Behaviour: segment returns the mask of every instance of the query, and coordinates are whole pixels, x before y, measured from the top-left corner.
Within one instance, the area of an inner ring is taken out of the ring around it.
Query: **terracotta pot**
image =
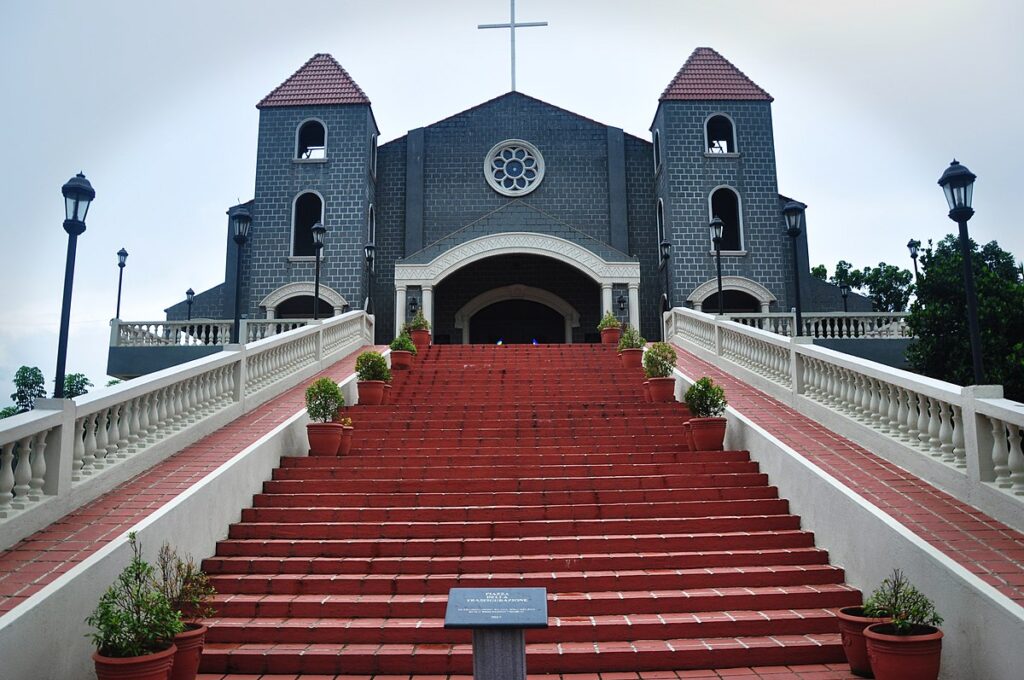
[[[649,392],[651,397],[651,401],[656,403],[661,402],[669,402],[674,401],[675,381],[675,377],[655,377],[649,379]]]
[[[337,456],[344,456],[349,454],[351,450],[354,431],[354,427],[348,426],[343,426],[342,431],[342,435],[337,452]]]
[[[723,449],[727,420],[719,417],[711,418],[691,418],[689,422],[694,451],[717,451]]]
[[[391,403],[392,385],[389,383],[385,382],[384,385],[382,397],[381,404],[387,404]]]
[[[173,664],[170,675],[170,680],[195,680],[208,628],[201,624],[188,623],[185,631],[175,636],[175,644],[177,651],[174,656]]]
[[[413,355],[411,351],[399,350],[392,350],[390,355],[391,357],[391,370],[407,370],[411,368]]]
[[[102,656],[97,652],[92,655],[98,680],[168,680],[175,654],[177,650],[176,645],[172,644],[167,649],[151,654],[138,657],[118,658]]]
[[[871,668],[877,680],[937,680],[940,668],[942,639],[943,635],[942,631],[932,626],[915,626],[910,635],[894,635],[892,623],[877,623],[867,627],[864,631]]]
[[[381,405],[382,403],[385,381],[358,381],[358,400],[359,404],[368,405]]]
[[[617,345],[621,336],[621,328],[607,328],[600,331],[601,337],[601,343],[607,345]]]
[[[642,364],[643,350],[642,348],[637,348],[635,349],[623,349],[620,354],[624,367],[632,369],[641,368]]]
[[[867,626],[877,623],[889,622],[889,618],[875,618],[863,616],[863,607],[858,606],[854,607],[846,607],[838,610],[837,615],[844,651],[852,673],[861,677],[874,678],[868,658],[864,630]]]
[[[411,330],[410,335],[418,352],[423,352],[430,346],[430,330]]]
[[[650,387],[650,381],[644,381],[643,386],[643,393],[645,402],[651,402]]]
[[[308,455],[315,456],[335,456],[341,440],[342,426],[338,423],[331,423],[309,423],[306,427],[310,450]]]

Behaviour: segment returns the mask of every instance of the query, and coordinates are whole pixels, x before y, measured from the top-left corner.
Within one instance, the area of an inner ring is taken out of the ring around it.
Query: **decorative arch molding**
[[[445,251],[426,264],[409,264],[395,263],[395,284],[401,286],[433,286],[456,271],[472,263],[489,257],[516,254],[534,254],[553,258],[576,268],[600,284],[633,283],[640,285],[640,267],[638,262],[609,262],[582,246],[564,239],[544,234],[529,232],[506,232],[479,237],[457,245]]]
[[[580,315],[572,305],[558,295],[546,290],[520,284],[515,284],[489,290],[473,298],[455,313],[455,328],[461,330],[463,344],[468,344],[470,335],[470,320],[478,312],[495,303],[510,300],[525,300],[545,305],[565,318],[565,343],[572,344],[572,329],[580,326]]]
[[[315,290],[314,282],[302,281],[287,283],[271,292],[258,305],[266,308],[267,318],[274,319],[276,308],[285,301],[294,297],[305,296],[313,297]],[[345,307],[349,305],[348,301],[339,293],[333,289],[321,283],[319,292],[320,298],[332,306],[336,315],[343,313]]]
[[[770,303],[778,301],[771,291],[762,285],[748,278],[737,276],[722,276],[722,290],[734,290],[743,292],[752,296],[760,302],[763,314],[769,312]],[[693,290],[687,298],[687,301],[692,303],[695,310],[700,311],[704,301],[718,291],[717,279],[710,279]]]

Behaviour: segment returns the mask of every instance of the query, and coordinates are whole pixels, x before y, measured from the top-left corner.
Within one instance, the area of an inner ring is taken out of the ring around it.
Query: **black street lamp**
[[[974,378],[975,384],[983,384],[984,378],[982,362],[980,332],[977,307],[977,298],[974,281],[970,242],[967,223],[974,213],[972,206],[973,184],[977,176],[954,159],[937,182],[943,188],[949,208],[948,218],[958,223],[960,248],[963,261],[963,274],[965,289]]]
[[[710,224],[711,237],[713,242],[716,256],[717,280],[718,306],[718,315],[724,314],[724,306],[721,265],[721,245],[724,229],[724,225],[722,221],[718,216],[714,216]]]
[[[915,278],[915,283],[917,280],[919,275],[918,270],[918,255],[921,244],[920,240],[910,239],[907,244],[908,249],[913,263]]]
[[[418,310],[418,302],[417,298],[411,297],[408,304],[410,315],[415,316]]]
[[[794,276],[796,322],[797,326],[795,336],[803,335],[802,315],[800,293],[800,269],[798,259],[798,251],[797,240],[802,232],[804,213],[807,206],[800,202],[791,200],[782,209],[786,220],[787,228],[786,234],[790,237],[792,245]]]
[[[118,257],[119,276],[117,300],[115,318],[120,319],[120,311],[122,291],[123,273],[126,263],[128,252],[123,247],[116,253]]]
[[[244,246],[248,238],[251,226],[251,215],[247,207],[237,206],[229,212],[234,234],[233,239],[237,246],[234,318],[232,332],[232,343],[240,343],[239,337],[241,310],[241,269]]]
[[[327,230],[322,223],[318,222],[312,226],[312,235],[315,252],[315,274],[313,319],[318,321],[319,315],[320,297],[319,299],[320,283],[321,253],[324,246],[324,237]]]
[[[669,270],[669,262],[671,255],[672,245],[667,239],[663,239],[659,245],[660,253],[660,267],[664,272],[664,299],[665,309],[662,311],[669,311],[672,307],[670,293]]]
[[[190,321],[191,320],[192,308],[195,294],[193,289],[189,288],[186,292],[187,314],[187,320]]]
[[[616,300],[618,307],[620,313],[625,313],[627,306],[627,299],[624,294],[620,293]]]
[[[373,303],[372,299],[373,281],[375,252],[376,248],[374,242],[368,242],[364,247],[364,256],[367,267],[367,292],[365,310],[367,314],[373,314]]]
[[[62,226],[69,236],[66,265],[56,371],[55,376],[54,398],[60,399],[64,397],[64,385],[71,302],[77,239],[86,229],[85,219],[91,203],[96,193],[81,171],[62,186],[62,193],[65,199],[66,217]]]
[[[848,284],[844,282],[839,286],[840,290],[843,300],[843,309],[844,313],[848,313],[848,301],[847,299],[850,292],[851,288]]]

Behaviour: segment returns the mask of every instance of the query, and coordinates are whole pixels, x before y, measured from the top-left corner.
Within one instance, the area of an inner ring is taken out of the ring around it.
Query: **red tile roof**
[[[673,100],[758,100],[773,101],[772,97],[731,63],[711,48],[698,47],[691,55],[662,94],[660,101]]]
[[[348,104],[370,104],[370,100],[340,64],[330,54],[316,54],[292,75],[257,104],[256,108],[290,106]]]

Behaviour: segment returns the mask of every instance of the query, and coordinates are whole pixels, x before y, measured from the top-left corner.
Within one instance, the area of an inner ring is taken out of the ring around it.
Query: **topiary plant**
[[[430,330],[430,324],[423,314],[422,309],[421,309],[416,312],[413,318],[406,323],[403,328],[403,332],[414,330]]]
[[[180,558],[175,549],[165,542],[158,553],[157,568],[160,578],[154,580],[154,587],[164,595],[173,609],[181,613],[183,619],[194,622],[198,619],[212,616],[214,612],[208,602],[216,593],[207,576],[195,563],[191,556]]]
[[[357,358],[355,368],[359,381],[381,381],[388,382],[392,379],[392,375],[385,359],[381,354],[371,351],[361,353]]]
[[[596,329],[600,331],[607,329],[617,329],[622,327],[621,323],[610,310],[607,310],[601,319]]]
[[[178,611],[172,607],[166,596],[154,585],[154,568],[143,559],[136,535],[133,531],[128,537],[133,556],[130,562],[100,599],[96,608],[85,622],[97,630],[91,637],[100,655],[115,658],[124,658],[148,655],[165,649],[173,643],[174,636],[183,630],[183,625]]]
[[[693,417],[704,418],[720,417],[724,414],[727,403],[723,389],[714,383],[710,377],[702,377],[687,390],[684,400]]]
[[[654,342],[643,355],[643,366],[646,377],[651,378],[663,378],[671,375],[675,365],[677,356],[673,348],[665,342]]]
[[[345,403],[344,397],[337,383],[332,378],[324,377],[316,380],[306,390],[305,397],[308,416],[311,422],[328,423],[333,421],[338,411]]]
[[[869,617],[891,617],[891,625],[895,635],[911,635],[919,632],[922,626],[938,626],[943,622],[943,618],[937,614],[931,601],[908,581],[901,570],[894,569],[892,576],[885,579],[864,604],[864,614]]]
[[[394,350],[411,352],[413,355],[417,355],[417,349],[409,334],[403,331],[390,344],[390,349]]]
[[[635,327],[627,324],[623,331],[618,344],[618,350],[621,351],[625,349],[642,349],[646,344],[646,340]]]

